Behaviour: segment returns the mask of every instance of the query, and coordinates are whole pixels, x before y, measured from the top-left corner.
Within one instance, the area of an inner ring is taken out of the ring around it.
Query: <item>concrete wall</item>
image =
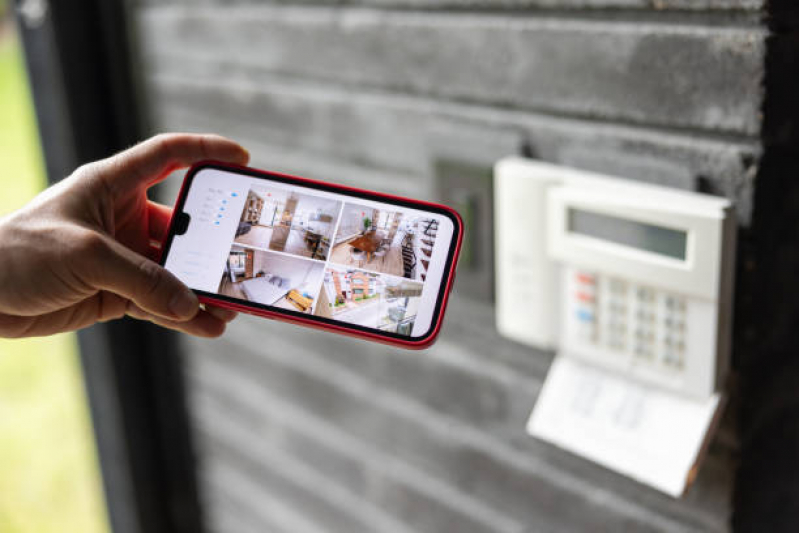
[[[394,0],[271,2],[175,0],[131,3],[143,85],[153,130],[214,131],[240,140],[253,153],[253,165],[427,199],[439,199],[443,188],[436,163],[444,159],[487,169],[498,156],[529,151],[547,161],[727,196],[738,202],[741,226],[750,227],[759,157],[766,37],[759,0]],[[490,279],[490,257],[483,257],[474,276],[460,276],[440,342],[428,352],[406,352],[268,321],[241,317],[222,341],[185,340],[187,372],[206,514],[212,531],[458,531],[725,531],[730,525],[732,487],[740,444],[734,427],[735,401],[690,494],[679,502],[526,435],[523,428],[553,356],[502,339],[495,331],[490,287],[473,287]],[[475,221],[485,236],[491,232],[489,218]]]

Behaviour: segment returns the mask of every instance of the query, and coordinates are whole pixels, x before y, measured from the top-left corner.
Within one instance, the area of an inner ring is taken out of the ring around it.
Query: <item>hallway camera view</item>
[[[284,252],[299,256],[322,260],[327,258],[336,221],[342,202],[261,185],[250,188],[236,233],[235,242],[254,247]]]
[[[422,283],[353,269],[332,267],[325,270],[324,282],[315,311],[315,315],[393,333],[409,336],[411,335],[422,293]]]
[[[345,204],[330,260],[334,263],[421,281],[426,279],[439,222],[431,218],[411,215],[395,208],[391,210],[368,207],[352,204]]]
[[[314,301],[314,296],[318,289],[322,279],[324,264],[304,259],[233,245],[217,292],[222,295],[299,312],[311,313]]]

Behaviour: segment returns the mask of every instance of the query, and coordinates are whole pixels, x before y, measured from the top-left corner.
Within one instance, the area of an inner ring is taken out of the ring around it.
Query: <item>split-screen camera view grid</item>
[[[390,206],[379,209],[264,184],[250,187],[218,291],[222,295],[407,336],[411,335],[431,259],[438,223],[435,219]]]

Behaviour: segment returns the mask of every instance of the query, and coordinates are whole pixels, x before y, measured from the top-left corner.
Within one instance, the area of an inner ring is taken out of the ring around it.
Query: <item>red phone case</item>
[[[457,211],[445,205],[376,192],[282,173],[262,170],[218,161],[206,160],[194,164],[186,174],[175,205],[181,204],[187,191],[188,178],[204,167],[211,167],[234,171],[243,171],[248,175],[260,175],[265,177],[278,176],[300,185],[322,185],[326,188],[332,188],[343,194],[357,193],[369,195],[373,199],[378,201],[411,203],[421,209],[443,210],[452,215],[456,221],[454,238],[456,242],[450,269],[442,283],[445,287],[438,316],[435,323],[426,337],[416,340],[407,340],[385,336],[375,333],[357,330],[342,324],[328,324],[305,318],[218,299],[211,296],[199,295],[199,300],[203,303],[270,319],[275,319],[314,328],[332,331],[346,335],[409,349],[424,349],[433,344],[439,334],[454,279],[463,237],[463,221]],[[176,210],[173,211],[163,245],[172,233],[175,222]],[[164,257],[159,257],[159,261],[163,264]]]

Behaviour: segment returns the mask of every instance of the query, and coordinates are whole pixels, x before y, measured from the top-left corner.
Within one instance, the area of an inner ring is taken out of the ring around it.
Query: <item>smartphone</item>
[[[409,348],[424,348],[433,343],[440,330],[453,281],[463,234],[463,223],[457,212],[446,206],[273,172],[215,162],[203,162],[192,167],[186,175],[161,252],[161,264],[196,292],[203,303]]]

